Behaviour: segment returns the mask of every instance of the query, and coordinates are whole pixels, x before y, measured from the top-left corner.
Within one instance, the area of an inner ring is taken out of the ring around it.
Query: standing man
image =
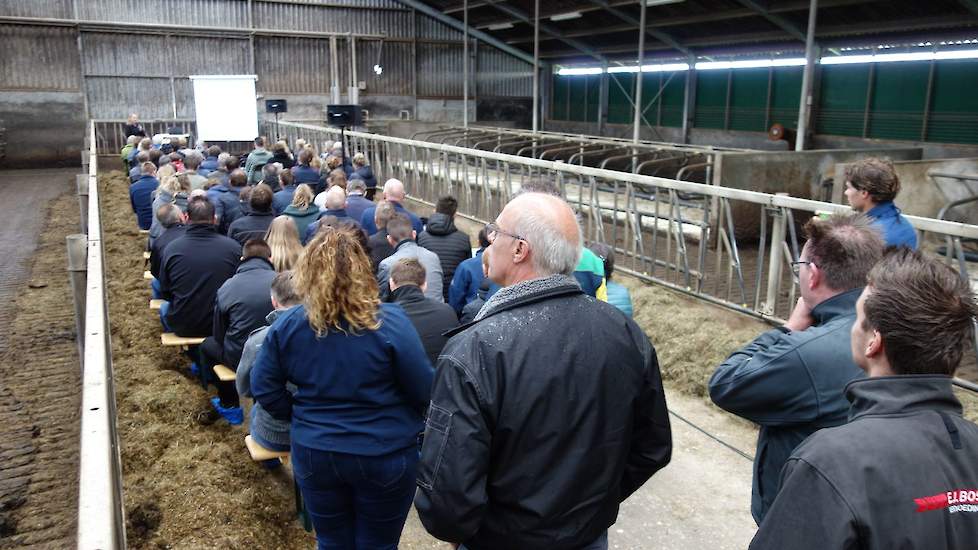
[[[857,548],[869,550],[901,548],[940,549],[974,549],[978,543],[978,426],[962,418],[962,406],[952,391],[952,377],[965,349],[973,349],[973,318],[978,313],[969,284],[950,268],[915,251],[903,248],[890,252],[869,274],[868,283],[857,304],[857,318],[851,330],[851,355],[868,377],[848,384],[844,393],[851,404],[848,425],[819,431],[797,448],[783,469],[781,490],[750,546],[754,549],[788,549]]]
[[[620,503],[669,462],[672,448],[668,415],[655,351],[642,330],[613,307],[585,295],[572,275],[581,253],[582,237],[572,209],[558,197],[528,192],[512,200],[488,230],[489,277],[503,287],[484,306],[475,320],[450,339],[438,360],[418,473],[417,511],[426,529],[439,539],[462,544],[468,550],[511,548],[607,549],[607,530],[616,520]]]
[[[156,166],[150,162],[144,162],[141,167],[142,175],[129,188],[132,209],[136,215],[139,229],[144,230],[148,230],[152,226],[153,212],[152,204],[153,202],[153,195],[159,185],[159,181],[156,177]]]
[[[459,325],[458,319],[453,309],[445,303],[425,297],[426,283],[426,270],[416,258],[403,258],[395,263],[391,269],[389,281],[390,291],[387,301],[400,305],[403,309],[420,337],[426,353],[432,365],[436,364],[438,356],[448,340],[446,333]]]
[[[265,148],[265,138],[260,136],[255,138],[254,143],[254,149],[248,156],[245,163],[245,170],[247,177],[248,184],[251,185],[257,184],[262,178],[262,169],[269,161],[273,157],[272,153]]]
[[[892,163],[888,160],[873,158],[867,158],[846,166],[846,187],[844,193],[850,205],[857,211],[865,214],[871,218],[883,234],[887,246],[905,246],[913,249],[917,249],[917,237],[914,228],[903,216],[893,202],[900,190],[900,182]]]
[[[443,303],[442,276],[441,266],[438,256],[434,253],[420,246],[415,242],[416,234],[412,227],[410,220],[402,214],[394,214],[387,224],[388,235],[387,240],[393,251],[390,256],[380,261],[377,272],[377,277],[381,298],[386,298],[391,290],[388,281],[392,267],[399,260],[403,258],[415,258],[424,266],[426,273],[426,288],[423,295]]]
[[[862,376],[862,371],[853,363],[849,350],[849,332],[855,319],[855,305],[869,272],[882,255],[882,239],[867,217],[855,214],[836,214],[826,219],[812,218],[805,226],[807,240],[797,261],[792,264],[799,282],[801,296],[785,325],[766,332],[730,356],[715,371],[709,383],[710,397],[717,406],[760,425],[753,475],[751,509],[755,521],[760,524],[777,493],[781,469],[792,452],[805,438],[820,429],[845,424],[848,407],[842,392],[847,383]]]
[[[457,211],[457,200],[451,196],[443,196],[437,200],[435,212],[429,219],[425,231],[420,234],[417,239],[419,245],[437,254],[441,263],[443,274],[443,289],[444,299],[448,299],[449,291],[455,272],[461,262],[472,257],[472,249],[469,236],[454,225],[454,217]]]

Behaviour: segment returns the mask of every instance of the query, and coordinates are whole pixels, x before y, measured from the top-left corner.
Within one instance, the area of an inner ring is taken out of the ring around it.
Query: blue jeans
[[[305,447],[293,440],[292,445],[292,460],[294,474],[316,533],[319,550],[340,550],[366,548],[373,550],[396,549],[415,494],[415,480],[418,457],[417,448],[412,447],[386,455],[374,457],[322,451]]]
[[[165,332],[172,332],[166,321],[166,316],[169,310],[170,306],[170,302],[166,301],[163,301],[159,310],[159,315],[161,324]]]
[[[151,282],[152,298],[155,299],[161,299],[162,297],[161,287],[158,279],[154,278]]]

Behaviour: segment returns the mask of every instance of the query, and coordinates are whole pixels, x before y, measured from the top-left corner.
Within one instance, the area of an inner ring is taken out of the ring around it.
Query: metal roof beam
[[[644,33],[666,44],[687,56],[694,55],[689,49],[665,32],[649,29],[647,26],[643,29]],[[600,7],[622,20],[642,28],[642,23],[631,15],[611,6],[607,0],[590,0],[591,3]]]
[[[806,37],[805,32],[800,29],[795,25],[783,17],[772,12],[754,0],[738,0],[739,3],[757,12],[769,21],[787,32],[793,37],[805,43]]]
[[[533,56],[498,39],[482,31],[475,29],[470,26],[468,30],[469,35],[478,39],[496,48],[528,63],[533,64],[534,60]],[[437,20],[461,32],[465,32],[465,25],[456,19],[445,14],[418,0],[398,0],[400,3],[412,8],[421,13]]]
[[[571,38],[564,37],[559,30],[549,24],[539,23],[539,28],[540,32],[547,34],[558,40],[562,41],[575,49],[600,61],[606,61],[605,56],[587,44]],[[513,7],[501,2],[493,2],[492,6],[496,9],[524,23],[533,25],[533,20],[530,15],[517,8]]]

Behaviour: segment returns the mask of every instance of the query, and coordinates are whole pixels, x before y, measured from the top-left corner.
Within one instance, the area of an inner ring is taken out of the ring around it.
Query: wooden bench
[[[149,302],[149,306],[151,310],[159,310],[164,300],[160,299],[151,299]]]
[[[151,255],[149,251],[144,251],[142,256],[144,260],[149,260]]]
[[[143,272],[143,278],[146,280],[153,280],[154,278],[151,272],[147,270]]]
[[[213,369],[218,378],[222,382],[234,382],[236,379],[236,373],[232,370],[226,366],[222,364],[218,364],[213,367]]]
[[[161,343],[165,346],[178,346],[182,347],[197,346],[204,342],[205,337],[182,337],[170,332],[161,333]]]
[[[274,451],[264,447],[257,442],[248,434],[245,438],[245,443],[249,453],[253,461],[262,461],[274,459],[278,459],[284,462],[288,461],[290,454],[288,451]]]
[[[141,229],[139,231],[139,235],[149,235],[149,230],[145,230]]]

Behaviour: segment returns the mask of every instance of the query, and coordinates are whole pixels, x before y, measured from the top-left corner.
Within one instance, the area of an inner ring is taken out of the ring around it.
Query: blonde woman
[[[169,203],[175,204],[182,212],[186,212],[191,188],[189,177],[185,174],[171,175],[160,178],[161,184],[157,189],[152,204],[153,215],[150,230],[149,239],[150,247],[156,238],[163,232],[164,228],[160,223],[156,215],[160,206]]]
[[[422,412],[429,401],[433,372],[415,328],[399,305],[381,302],[369,259],[353,230],[329,227],[317,234],[300,256],[294,271],[294,286],[303,303],[281,314],[268,331],[250,376],[252,395],[265,411],[278,420],[291,421],[291,452],[294,475],[315,529],[319,548],[396,548],[414,496],[418,453],[417,435],[425,428]],[[287,383],[299,388],[293,395],[287,388]]]
[[[283,215],[290,216],[295,223],[299,235],[304,235],[307,227],[318,219],[320,210],[314,203],[314,195],[311,187],[306,184],[300,184],[296,189],[293,195],[291,204],[283,210]]]
[[[271,249],[271,261],[276,271],[280,272],[292,269],[299,255],[303,251],[295,223],[291,217],[286,215],[280,215],[273,220],[265,236],[265,240]]]
[[[169,163],[167,163],[159,167],[157,174],[157,178],[162,182],[167,177],[175,175],[177,171],[175,166]]]

